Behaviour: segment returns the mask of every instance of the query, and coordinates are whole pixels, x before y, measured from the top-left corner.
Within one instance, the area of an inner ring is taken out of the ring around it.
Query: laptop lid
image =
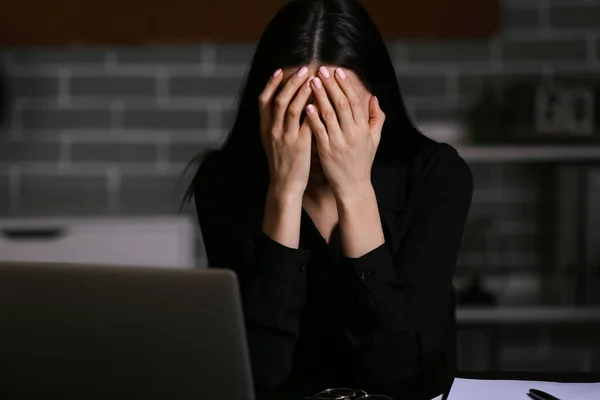
[[[19,264],[0,264],[0,399],[27,399],[56,394],[58,398],[103,399],[124,397],[146,399],[254,399],[237,279],[233,272],[226,270],[196,270],[69,265]]]

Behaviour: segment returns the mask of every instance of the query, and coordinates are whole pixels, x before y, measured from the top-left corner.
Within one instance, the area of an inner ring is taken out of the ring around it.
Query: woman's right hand
[[[302,67],[284,84],[280,92],[276,94],[283,78],[283,73],[280,69],[272,76],[259,98],[261,138],[269,162],[270,183],[269,190],[280,195],[296,197],[302,197],[307,185],[309,176],[311,155],[311,131],[307,121],[301,122],[301,117],[308,99],[312,93],[307,67]]]

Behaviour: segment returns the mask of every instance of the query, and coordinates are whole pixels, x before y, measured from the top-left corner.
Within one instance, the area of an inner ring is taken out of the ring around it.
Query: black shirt
[[[456,362],[453,274],[473,191],[472,177],[469,167],[451,146],[428,141],[411,159],[387,165],[373,165],[372,178],[386,243],[359,258],[343,257],[337,228],[328,245],[304,211],[302,216],[300,249],[291,249],[271,240],[261,232],[264,198],[252,202],[243,189],[236,190],[222,158],[216,157],[208,160],[200,168],[195,195],[197,211],[209,265],[234,269],[240,280],[254,380],[259,395],[292,392],[305,396],[330,387],[348,387],[397,396],[409,394],[415,399],[430,399],[446,390],[455,374]]]

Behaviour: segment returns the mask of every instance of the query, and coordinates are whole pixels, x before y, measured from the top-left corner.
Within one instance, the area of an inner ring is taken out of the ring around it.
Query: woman
[[[241,97],[235,123],[223,148],[205,156],[190,188],[195,200],[209,266],[235,269],[240,281],[255,385],[259,394],[304,390],[306,395],[330,387],[349,387],[400,395],[412,394],[412,399],[429,399],[445,391],[455,372],[455,357],[453,272],[472,193],[472,178],[469,168],[452,147],[427,139],[413,126],[402,102],[393,66],[382,37],[363,7],[356,0],[295,0],[283,7],[267,27],[258,44]]]

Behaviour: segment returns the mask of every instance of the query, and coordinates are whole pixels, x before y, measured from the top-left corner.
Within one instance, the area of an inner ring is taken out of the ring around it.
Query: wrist
[[[334,193],[338,204],[338,206],[347,207],[351,207],[355,205],[359,206],[365,203],[374,200],[376,200],[375,196],[375,192],[371,182],[365,182],[343,190],[339,190]]]
[[[278,208],[287,208],[295,206],[302,206],[303,193],[296,191],[291,190],[280,187],[273,186],[269,186],[267,193],[266,201],[268,205]]]
[[[295,249],[299,248],[299,236],[301,219],[302,203],[302,198],[289,193],[285,191],[270,190],[267,194],[262,225],[262,230],[268,237],[284,246]]]

